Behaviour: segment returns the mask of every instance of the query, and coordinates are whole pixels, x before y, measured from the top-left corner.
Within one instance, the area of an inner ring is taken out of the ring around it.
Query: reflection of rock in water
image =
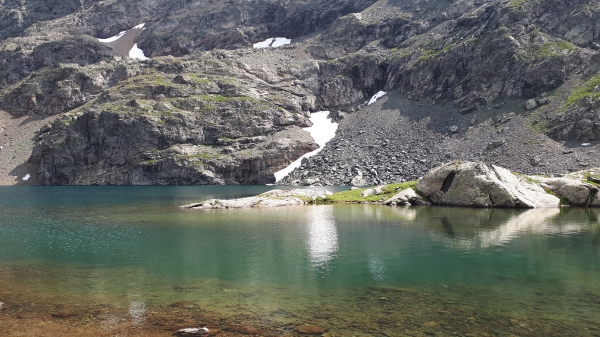
[[[307,218],[309,222],[308,225],[308,249],[313,267],[317,268],[321,268],[326,266],[328,262],[335,258],[338,251],[338,235],[332,206],[316,206],[312,207],[307,207],[309,214]]]
[[[452,225],[448,219],[447,217],[442,217],[441,220],[442,225],[445,233],[449,236],[453,238],[456,236]]]
[[[549,221],[551,219],[559,215],[561,211],[559,208],[533,209],[523,212],[517,212],[507,219],[495,227],[489,228],[474,227],[473,224],[462,218],[441,217],[441,224],[442,231],[447,235],[441,235],[437,232],[432,232],[432,236],[433,240],[441,242],[453,248],[464,249],[469,249],[484,248],[504,245],[512,240],[525,233],[548,235],[555,234],[569,234],[578,232],[584,230],[585,224],[580,222],[574,223],[556,224]],[[504,210],[494,212],[505,212]],[[431,226],[436,227],[433,223]]]

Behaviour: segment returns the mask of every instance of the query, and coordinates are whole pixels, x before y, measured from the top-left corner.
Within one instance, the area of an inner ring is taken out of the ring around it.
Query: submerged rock
[[[305,324],[296,327],[296,331],[303,334],[322,334],[326,332],[328,330],[325,328],[320,326]]]
[[[177,336],[187,336],[191,337],[200,336],[204,336],[209,334],[209,329],[205,327],[201,327],[203,328],[186,328],[178,330],[176,333]]]
[[[479,207],[534,208],[543,207],[559,207],[559,199],[547,193],[538,185],[521,177],[515,175],[506,169],[493,165],[481,162],[465,162],[455,161],[432,169],[420,179],[416,186],[417,191],[428,198],[435,205]]]

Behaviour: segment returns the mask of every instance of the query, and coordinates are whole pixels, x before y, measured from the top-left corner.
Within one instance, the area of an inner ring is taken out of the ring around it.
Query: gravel
[[[600,142],[591,142],[586,147],[578,143],[556,142],[542,133],[532,131],[527,113],[521,101],[515,101],[498,108],[487,108],[466,114],[448,104],[444,106],[430,104],[426,100],[411,101],[398,92],[392,91],[370,106],[363,105],[359,111],[349,114],[341,121],[335,138],[331,140],[319,154],[304,161],[302,165],[277,184],[284,185],[350,185],[353,178],[361,174],[366,185],[383,184],[417,179],[432,168],[453,160],[484,161],[508,168],[513,171],[529,174],[562,174],[600,165]]]

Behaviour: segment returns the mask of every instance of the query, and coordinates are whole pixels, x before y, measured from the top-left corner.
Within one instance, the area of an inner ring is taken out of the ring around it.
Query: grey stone
[[[568,200],[569,204],[575,206],[590,206],[597,197],[599,189],[591,184],[572,179],[561,177],[563,178],[545,178],[541,180],[541,186],[550,189],[557,195]]]
[[[535,109],[538,105],[538,104],[535,99],[530,99],[526,101],[525,106],[526,110],[530,110]]]
[[[511,207],[522,208],[555,207],[559,206],[559,199],[546,193],[539,185],[516,176],[506,169],[493,165],[480,162],[463,162],[455,161],[435,168],[420,178],[416,186],[417,191],[428,198],[431,203],[438,205],[465,206],[474,207]]]
[[[181,208],[192,209],[226,209],[266,207],[266,208],[277,207],[306,205],[307,199],[314,200],[318,198],[323,199],[332,194],[331,192],[324,190],[303,189],[285,190],[275,189],[256,196],[229,200],[217,199],[212,199],[197,203],[181,206]]]

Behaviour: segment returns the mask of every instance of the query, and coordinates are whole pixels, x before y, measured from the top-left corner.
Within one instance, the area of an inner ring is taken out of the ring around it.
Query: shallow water
[[[595,336],[600,334],[600,241],[599,210],[579,209],[499,210],[425,207],[397,208],[374,205],[329,205],[268,209],[189,211],[176,206],[209,198],[229,198],[253,195],[271,188],[263,186],[232,186],[224,187],[0,187],[0,303],[0,335],[16,336],[25,331],[32,335],[170,335],[179,328],[207,325],[218,336],[253,334],[294,335],[313,329],[329,336],[515,335],[548,336]]]

